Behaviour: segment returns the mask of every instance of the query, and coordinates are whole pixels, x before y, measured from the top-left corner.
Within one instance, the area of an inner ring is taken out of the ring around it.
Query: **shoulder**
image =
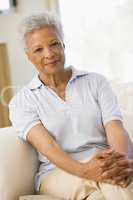
[[[43,83],[39,80],[38,75],[37,73],[30,81],[30,82],[25,85],[20,91],[16,93],[9,103],[9,108],[12,105],[16,105],[17,107],[17,105],[21,106],[19,105],[24,106],[31,105],[35,104],[36,101],[34,97],[34,93],[33,91],[39,88],[40,88],[40,87],[42,84]]]
[[[110,83],[104,75],[98,73],[92,72],[88,72],[88,73],[85,77],[84,76],[85,80],[84,84],[86,89],[87,88],[90,92],[94,98],[95,99],[97,100],[99,95],[100,94],[104,93],[102,92],[109,89],[110,91]]]
[[[107,82],[107,78],[103,75],[95,72],[88,72],[88,80],[97,82],[101,81],[105,81],[106,80]]]
[[[95,88],[95,89],[107,84],[109,84],[109,80],[103,75],[98,73],[92,72],[88,72],[87,77],[86,76],[87,80],[87,81],[89,85],[89,86]]]
[[[13,106],[17,106],[15,107],[19,106],[24,107],[33,103],[32,98],[32,93],[30,89],[26,86],[25,86],[13,96],[9,103],[9,107]]]

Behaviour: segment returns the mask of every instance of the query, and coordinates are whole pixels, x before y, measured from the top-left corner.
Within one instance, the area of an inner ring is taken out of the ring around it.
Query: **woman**
[[[10,113],[10,118],[14,127],[17,131],[20,138],[30,143],[37,150],[40,163],[39,173],[37,173],[35,183],[36,191],[41,194],[50,194],[60,199],[79,200],[83,199],[112,200],[113,198],[119,200],[131,200],[133,193],[133,185],[132,181],[133,171],[133,165],[129,155],[132,151],[132,145],[127,133],[122,124],[122,118],[116,98],[107,80],[101,75],[78,70],[73,67],[64,68],[65,60],[63,34],[62,27],[58,19],[50,13],[44,13],[31,16],[25,19],[21,25],[21,32],[24,44],[25,52],[28,58],[36,68],[38,72],[37,76],[17,94],[14,96],[9,105]]]

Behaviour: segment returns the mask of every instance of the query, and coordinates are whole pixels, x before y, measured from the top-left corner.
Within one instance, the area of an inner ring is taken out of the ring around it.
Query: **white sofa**
[[[34,150],[28,143],[24,143],[24,142],[17,138],[17,135],[15,131],[12,127],[8,127],[4,128],[1,128],[0,131],[0,200],[18,200],[20,196],[25,195],[30,195],[34,194],[34,184],[33,179],[38,167],[38,164],[36,152]],[[133,83],[127,83],[125,84],[113,84],[114,89],[117,94],[120,105],[121,105],[122,111],[124,115],[124,123],[130,135],[132,140],[133,140]],[[48,198],[43,197],[45,198],[44,199],[48,200]]]
[[[5,128],[1,128],[0,131],[0,200],[18,200],[19,195],[32,194],[34,193],[34,186],[33,181],[34,175],[37,170],[38,165],[37,156],[34,150],[30,145],[23,142],[19,139],[18,140],[17,135],[16,133],[12,127],[9,127]]]

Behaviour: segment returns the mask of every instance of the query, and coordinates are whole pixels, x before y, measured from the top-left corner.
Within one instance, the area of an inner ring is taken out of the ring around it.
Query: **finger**
[[[98,151],[95,155],[94,158],[101,159],[102,158],[103,150]]]
[[[124,166],[129,167],[129,160],[127,159],[122,159],[117,162],[119,166]]]
[[[120,186],[124,188],[128,186],[132,181],[132,179],[128,178],[126,178],[120,181],[119,182],[113,179],[103,179],[102,182],[114,185],[116,185]]]
[[[122,159],[118,161],[118,164],[122,166],[126,166],[129,167],[129,165],[132,169],[133,165],[133,160],[131,159]]]
[[[102,179],[102,182],[105,183],[111,184],[114,185],[118,185],[116,181],[110,178],[111,179]]]
[[[124,153],[120,152],[114,151],[114,155],[117,157],[121,156],[122,157],[126,157],[127,156],[126,153],[122,152]]]
[[[123,158],[123,160],[126,158],[121,155],[117,154],[113,154],[111,155],[107,156],[109,157],[104,157],[102,161],[103,161],[102,164],[103,162],[103,166],[108,166],[118,162],[119,164],[119,160],[120,162]],[[122,165],[122,164],[121,163],[121,165]]]
[[[114,153],[114,150],[112,149],[108,149],[104,150],[100,153],[102,153],[102,158],[106,158],[110,156]]]
[[[128,168],[121,170],[121,172],[119,174],[119,176],[126,175],[128,177],[132,177],[133,173],[133,169],[129,168]]]
[[[100,167],[104,170],[102,171],[110,170],[114,168],[115,169],[119,167],[120,171],[122,168],[127,168],[123,166],[119,166],[116,161],[115,163],[114,160],[108,159],[105,160],[102,160],[101,164],[100,162]]]
[[[108,155],[113,153],[114,151],[115,153],[114,149],[110,148],[109,148],[107,149],[106,149],[102,151],[104,155],[105,154]]]
[[[107,167],[105,167],[107,171],[110,170],[114,170],[112,169],[117,170],[118,170],[119,173],[125,172],[123,171],[128,169],[126,168],[130,168],[126,166],[119,166],[116,162],[114,163],[106,168]],[[103,168],[104,170],[104,167]]]
[[[112,159],[116,160],[114,159],[119,159],[127,157],[126,156],[126,155],[121,153],[115,152],[113,152],[108,158]]]
[[[117,162],[115,162],[113,161],[115,160],[108,159],[104,160],[101,164],[101,167],[110,169],[118,166]]]
[[[107,171],[111,170],[115,169],[113,170],[118,169],[120,171],[128,168],[127,167],[127,166],[120,165],[116,162],[110,161],[112,160],[106,160],[108,161],[103,161],[100,165],[100,167],[104,170],[102,171]]]
[[[129,178],[125,179],[125,180],[120,182],[119,185],[124,188],[125,188],[129,185],[131,185],[129,184],[133,181],[132,180],[131,178]]]
[[[116,183],[117,184],[119,185],[121,183],[127,185],[125,184],[129,182],[129,178],[130,180],[131,178],[132,177],[130,173],[131,173],[131,170],[125,170],[127,171],[122,174],[120,173],[118,176],[114,177],[113,178],[113,179]]]
[[[128,178],[130,178],[125,174],[123,174],[118,176],[113,178],[115,179],[114,180],[118,183],[122,182],[123,181]]]
[[[105,179],[109,179],[115,177],[117,177],[119,175],[120,171],[121,170],[117,167],[109,170],[104,171],[102,175],[102,178]],[[127,173],[126,172],[126,174],[127,174]]]
[[[98,159],[98,157],[102,158],[107,157],[113,154],[114,150],[110,149],[104,149],[106,150],[101,150],[97,152],[96,156]]]
[[[96,155],[94,156],[97,158],[104,158],[108,157],[108,156],[113,154],[114,150],[112,149],[104,149],[106,150],[102,150],[98,151]]]

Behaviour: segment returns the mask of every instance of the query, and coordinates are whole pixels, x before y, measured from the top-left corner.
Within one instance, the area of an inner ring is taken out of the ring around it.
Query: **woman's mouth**
[[[44,65],[47,65],[52,66],[56,65],[59,61],[60,60],[54,60],[56,61],[49,62]]]

